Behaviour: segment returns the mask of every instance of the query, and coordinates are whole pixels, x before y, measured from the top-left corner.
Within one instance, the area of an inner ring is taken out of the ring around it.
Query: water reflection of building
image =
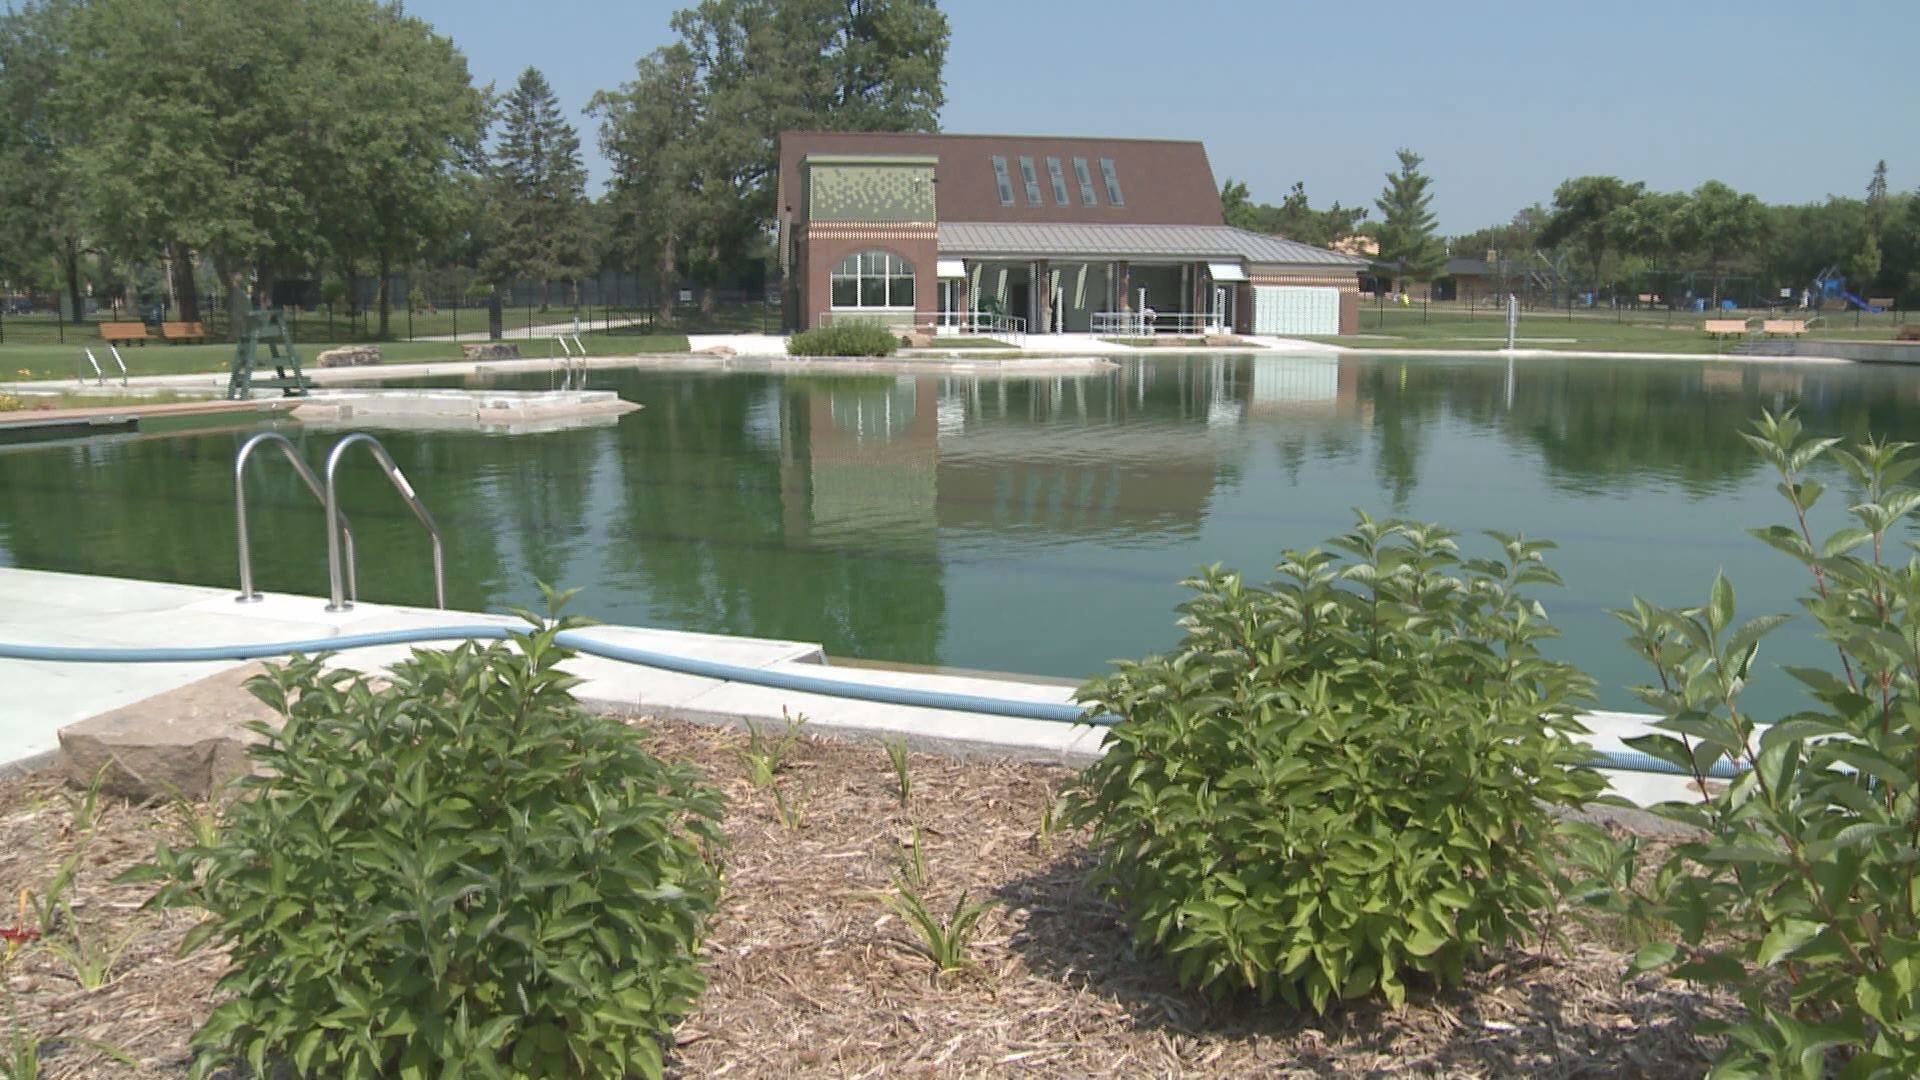
[[[788,380],[780,415],[789,535],[857,534],[863,542],[912,543],[941,529],[1034,530],[1037,539],[1191,531],[1199,526],[1219,479],[1245,455],[1252,439],[1246,424],[1334,424],[1371,410],[1359,395],[1357,365],[1329,359],[1276,357],[1143,359],[1101,376],[1036,378],[924,377]]]

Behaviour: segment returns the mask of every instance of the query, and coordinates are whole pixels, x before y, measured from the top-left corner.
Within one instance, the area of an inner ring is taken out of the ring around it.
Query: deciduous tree
[[[1765,234],[1766,221],[1762,205],[1754,195],[1737,191],[1719,180],[1708,180],[1693,191],[1681,220],[1686,246],[1704,259],[1712,278],[1712,301],[1717,307],[1723,272],[1734,261],[1755,252]]]
[[[1539,245],[1550,248],[1570,246],[1592,272],[1588,285],[1597,289],[1601,283],[1604,263],[1608,254],[1616,248],[1616,213],[1642,196],[1645,184],[1627,182],[1613,176],[1586,176],[1566,180],[1554,192],[1553,213],[1538,239]]]

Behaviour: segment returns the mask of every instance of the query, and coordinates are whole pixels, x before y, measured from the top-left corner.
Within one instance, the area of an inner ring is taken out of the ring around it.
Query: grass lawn
[[[935,338],[925,345],[917,345],[912,348],[919,350],[932,349],[944,350],[949,349],[978,348],[1001,349],[1017,349],[1016,345],[999,339],[975,336],[960,336]]]
[[[200,345],[150,345],[119,348],[130,375],[136,376],[226,372],[230,367],[234,346],[227,343]],[[13,344],[11,334],[7,345],[0,345],[0,383],[30,379],[71,378],[81,369],[92,379],[91,368],[86,368],[81,344],[57,345]],[[611,332],[582,332],[580,342],[592,356],[619,356],[639,353],[686,352],[689,346],[685,335],[618,330]],[[461,360],[461,346],[449,342],[378,342],[384,359],[390,363]],[[543,358],[560,350],[549,338],[515,340],[509,335],[505,341],[518,345],[524,358]],[[104,343],[94,339],[83,343],[101,363],[110,384],[119,377]],[[311,364],[318,353],[332,344],[302,343],[296,346],[303,364]]]
[[[1521,313],[1516,343],[1521,348],[1550,350],[1647,352],[1712,355],[1731,351],[1740,339],[1713,339],[1700,328],[1709,315],[1659,312],[1574,312],[1539,310]],[[1358,336],[1313,338],[1350,348],[1388,351],[1411,349],[1479,350],[1504,348],[1507,339],[1504,313],[1435,304],[1424,315],[1420,307],[1380,309],[1362,304]],[[1850,313],[1828,316],[1820,326],[1804,335],[1807,340],[1891,340],[1899,321],[1896,314],[1854,316]],[[1746,318],[1757,313],[1739,312],[1725,317]],[[1797,313],[1782,318],[1802,318]]]
[[[1137,347],[1201,347],[1206,345],[1206,339],[1202,337],[1178,336],[1146,336],[1142,337],[1103,337],[1098,339],[1105,343]]]

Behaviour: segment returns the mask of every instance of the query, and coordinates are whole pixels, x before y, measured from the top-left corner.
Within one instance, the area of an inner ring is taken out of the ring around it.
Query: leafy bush
[[[1662,732],[1633,741],[1638,748],[1697,774],[1699,799],[1655,808],[1669,819],[1702,831],[1700,840],[1681,845],[1649,881],[1595,873],[1601,904],[1637,920],[1666,922],[1679,938],[1642,947],[1633,966],[1731,989],[1742,997],[1747,1016],[1733,1025],[1715,1076],[1821,1076],[1844,1060],[1843,1076],[1920,1076],[1920,712],[1920,559],[1894,557],[1906,520],[1920,504],[1920,490],[1902,484],[1920,465],[1900,443],[1867,443],[1850,452],[1835,448],[1838,439],[1803,439],[1801,424],[1790,414],[1763,417],[1748,440],[1779,473],[1794,521],[1753,532],[1806,567],[1810,591],[1801,603],[1835,653],[1835,664],[1785,669],[1805,687],[1813,706],[1760,726],[1740,702],[1763,637],[1788,619],[1774,614],[1736,623],[1735,587],[1718,576],[1700,608],[1665,609],[1639,601],[1618,616],[1631,628],[1630,645],[1650,662],[1657,680],[1638,694],[1662,714]],[[1837,460],[1858,488],[1848,525],[1817,541],[1809,518],[1824,489],[1807,472],[1823,456]],[[1740,770],[1732,783],[1708,788],[1704,775],[1722,762]],[[1594,861],[1613,856],[1588,843]]]
[[[787,339],[787,352],[794,356],[833,356],[868,357],[891,356],[900,344],[893,330],[875,321],[848,320],[796,333]]]
[[[1137,938],[1166,953],[1182,983],[1221,992],[1240,987],[1323,1012],[1335,1001],[1379,992],[1397,1006],[1411,977],[1455,983],[1475,956],[1523,936],[1552,894],[1542,855],[1554,827],[1547,806],[1587,802],[1603,785],[1569,735],[1582,731],[1572,717],[1591,684],[1571,666],[1541,658],[1536,644],[1555,632],[1524,586],[1559,582],[1541,559],[1548,544],[1494,533],[1503,557],[1462,561],[1451,532],[1362,516],[1352,532],[1331,542],[1346,558],[1319,550],[1287,552],[1273,584],[1258,588],[1217,567],[1185,583],[1198,593],[1180,607],[1185,638],[1173,652],[1128,664],[1082,688],[1078,699],[1118,715],[1106,755],[1083,774],[1071,803],[1076,821],[1096,823],[1102,881],[1125,903]]]
[[[389,683],[323,668],[319,659],[298,657],[250,683],[252,691],[286,717],[278,733],[263,724],[253,757],[266,771],[247,780],[215,843],[175,852],[163,847],[137,877],[166,882],[153,903],[202,908],[211,916],[189,935],[188,948],[212,938],[231,947],[231,966],[219,988],[229,994],[195,1036],[200,1073],[242,1057],[263,1077],[276,1062],[303,1076],[350,1077],[449,1075],[520,1077],[660,1075],[663,1037],[704,985],[693,953],[719,888],[706,851],[719,841],[720,797],[687,767],[664,764],[646,752],[637,732],[615,719],[585,713],[567,693],[575,681],[555,667],[571,653],[553,643],[563,619],[491,645],[418,652],[393,667]]]

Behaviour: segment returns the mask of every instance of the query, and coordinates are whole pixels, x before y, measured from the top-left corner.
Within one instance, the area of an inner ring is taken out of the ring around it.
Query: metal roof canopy
[[[941,279],[960,278],[966,277],[964,260],[956,259],[941,258],[936,261],[936,277]]]
[[[943,256],[1026,259],[1048,257],[1152,261],[1230,262],[1261,265],[1309,266],[1335,271],[1359,271],[1370,265],[1368,260],[1289,240],[1225,226],[990,222],[943,222],[938,225],[938,248]]]
[[[1242,266],[1236,263],[1209,262],[1208,267],[1209,275],[1215,283],[1228,283],[1245,282],[1249,280]]]

